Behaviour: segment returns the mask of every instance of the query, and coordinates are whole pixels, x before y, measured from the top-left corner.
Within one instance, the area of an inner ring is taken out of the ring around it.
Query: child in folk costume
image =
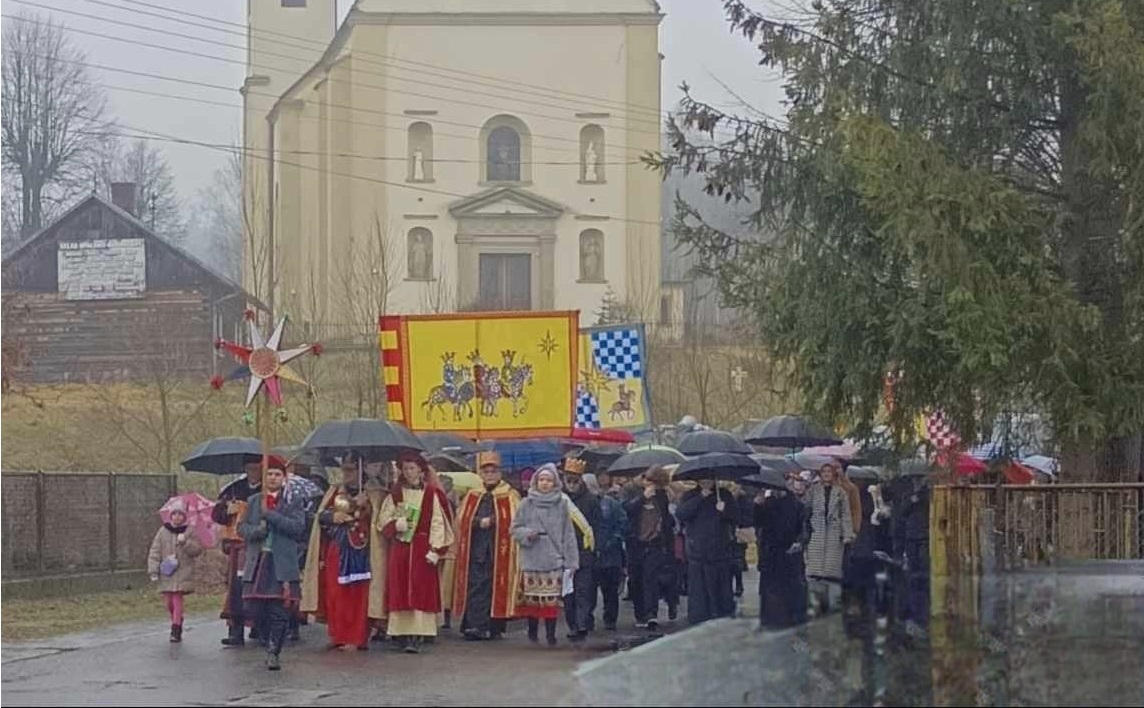
[[[193,593],[193,577],[195,560],[203,551],[203,547],[193,532],[188,530],[185,504],[180,498],[164,507],[169,518],[157,532],[150,547],[148,561],[148,570],[151,581],[159,583],[159,590],[165,601],[171,620],[170,642],[181,642],[184,612],[184,595]]]
[[[441,610],[440,574],[437,566],[453,542],[452,512],[443,490],[420,455],[406,452],[399,460],[399,477],[390,494],[382,504],[376,523],[378,529],[389,542],[386,600],[389,636],[394,637],[400,648],[409,653],[420,653],[425,637],[435,637],[437,633],[437,617]]]
[[[521,598],[517,605],[517,615],[528,619],[528,636],[531,642],[538,641],[539,621],[544,620],[547,644],[556,645],[556,628],[563,595],[571,594],[572,577],[579,567],[580,551],[576,529],[583,528],[587,537],[591,538],[590,526],[578,509],[563,492],[560,477],[554,465],[547,464],[538,468],[531,481],[528,496],[522,500],[512,523],[512,535],[520,547]]]

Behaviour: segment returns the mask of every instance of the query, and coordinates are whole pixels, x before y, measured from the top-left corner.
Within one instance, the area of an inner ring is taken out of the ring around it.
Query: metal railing
[[[156,512],[176,490],[176,476],[171,474],[32,472],[5,472],[0,475],[2,486],[2,569],[6,580],[43,575],[70,574],[144,568],[149,547],[160,522]]]

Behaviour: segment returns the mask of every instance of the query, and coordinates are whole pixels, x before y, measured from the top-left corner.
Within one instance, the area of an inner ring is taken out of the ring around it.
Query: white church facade
[[[339,25],[334,0],[248,0],[248,73],[244,86],[244,195],[247,226],[246,274],[251,290],[297,319],[347,321],[350,304],[398,313],[486,309],[577,309],[588,325],[609,290],[651,322],[659,315],[661,179],[639,159],[660,147],[659,7],[651,0],[357,0]]]

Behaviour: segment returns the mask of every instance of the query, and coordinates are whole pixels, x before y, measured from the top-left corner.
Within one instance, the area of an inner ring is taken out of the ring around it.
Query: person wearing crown
[[[579,565],[573,577],[573,592],[564,598],[565,619],[569,630],[568,638],[573,641],[582,641],[594,628],[594,614],[596,594],[594,575],[597,557],[595,539],[599,538],[603,528],[603,515],[599,497],[589,489],[584,480],[587,465],[584,460],[573,457],[564,458],[564,491],[580,512],[584,523],[581,529],[580,517],[574,517],[574,525],[579,551]]]
[[[511,535],[511,525],[520,503],[520,495],[502,478],[500,455],[494,451],[483,451],[478,454],[477,465],[482,487],[468,491],[459,508],[456,527],[457,544],[452,617],[460,619],[462,632],[468,641],[500,638],[504,633],[507,621],[515,616],[520,586],[520,572],[518,548]]]
[[[311,530],[302,593],[301,610],[326,622],[330,648],[368,650],[370,621],[384,618],[385,563],[381,539],[376,526],[376,515],[382,500],[364,488],[364,461],[350,451],[342,460],[342,483],[329,487],[318,508],[317,522]]]

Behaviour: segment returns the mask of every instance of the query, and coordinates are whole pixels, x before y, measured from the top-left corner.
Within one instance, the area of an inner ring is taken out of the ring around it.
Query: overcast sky
[[[88,62],[104,68],[93,69],[106,87],[112,113],[125,129],[141,129],[205,143],[234,144],[240,137],[240,97],[237,91],[243,80],[245,0],[6,0],[3,4],[4,15],[35,9],[49,13],[68,28],[71,37],[87,55]],[[678,86],[685,80],[699,97],[727,109],[738,104],[713,76],[754,105],[774,114],[781,94],[778,82],[757,65],[757,52],[743,37],[729,33],[720,0],[659,0],[666,17],[661,26],[661,52],[665,55],[662,92],[665,109],[671,107],[680,97]],[[173,170],[183,203],[187,205],[224,159],[222,152],[199,146],[153,142],[163,150]],[[182,20],[205,25],[200,27],[145,14],[170,15],[153,7],[169,8]],[[225,25],[187,15],[192,13],[235,24]],[[160,46],[215,57],[209,58],[164,50]],[[338,0],[343,17],[353,0]],[[188,97],[195,100],[182,100],[157,94]],[[156,77],[176,78],[177,83]]]

